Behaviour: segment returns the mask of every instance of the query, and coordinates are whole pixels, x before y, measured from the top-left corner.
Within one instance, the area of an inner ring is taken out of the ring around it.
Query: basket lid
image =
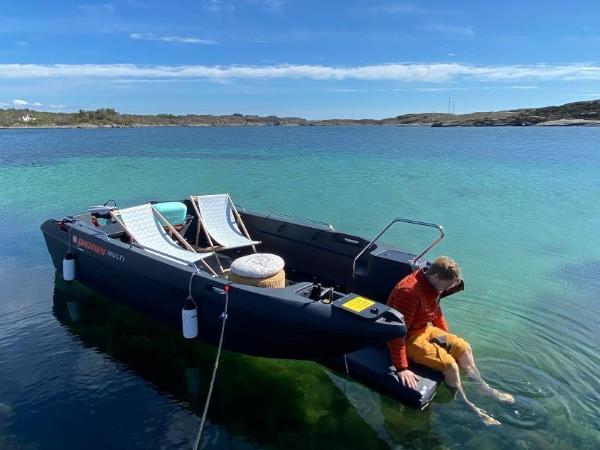
[[[276,255],[268,253],[256,253],[235,259],[230,266],[230,271],[234,274],[242,277],[253,278],[264,278],[273,276],[282,270],[285,264],[283,259]]]

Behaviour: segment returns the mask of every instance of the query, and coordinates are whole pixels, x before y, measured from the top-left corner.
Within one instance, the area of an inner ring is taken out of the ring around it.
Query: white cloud
[[[135,0],[127,0],[127,4],[132,7],[135,8],[148,8],[149,6],[146,2]]]
[[[233,4],[226,2],[222,0],[204,0],[203,5],[203,9],[206,11],[215,13],[226,12],[232,12],[235,8]]]
[[[195,37],[166,36],[159,36],[153,33],[131,33],[130,35],[131,39],[137,40],[160,41],[164,42],[181,43],[194,44],[213,45],[217,43],[216,41],[209,39],[202,39]]]
[[[264,11],[269,12],[277,12],[281,11],[284,3],[284,0],[251,0],[251,2],[260,6],[261,6]]]
[[[460,26],[450,25],[438,23],[431,23],[433,24],[428,24],[423,27],[423,30],[427,32],[436,32],[446,34],[450,34],[466,36],[471,36],[475,34],[471,26]]]
[[[97,14],[105,14],[107,13],[112,14],[115,10],[115,6],[110,3],[100,3],[96,4],[83,4],[77,5],[77,9],[88,13]]]
[[[148,83],[153,83],[157,84],[164,83],[178,83],[183,82],[196,83],[205,82],[205,79],[192,79],[184,78],[186,79],[173,78],[169,78],[165,79],[159,78],[142,79],[138,78],[115,78],[117,79],[110,80],[110,82],[117,85],[121,84],[125,85],[129,84]]]
[[[9,103],[5,103],[7,102],[0,103],[0,105],[7,106],[18,107],[22,107],[43,106],[43,104],[39,102],[30,102],[26,100],[20,99],[14,99]]]
[[[392,14],[409,16],[407,15],[442,15],[463,16],[464,12],[457,10],[431,8],[432,2],[427,2],[427,8],[412,2],[393,2],[381,3],[368,6],[363,6],[368,2],[363,2],[363,5],[350,8],[347,12],[354,14],[362,14],[366,13],[382,15]]]
[[[251,40],[252,43],[259,44],[271,44],[275,43],[275,41],[267,39],[259,38],[255,38]],[[262,59],[261,61],[263,61]]]
[[[372,13],[397,14],[424,14],[428,13],[428,10],[423,8],[418,5],[411,3],[403,2],[398,3],[391,3],[380,5],[376,5],[368,7],[367,11]]]
[[[356,89],[332,89],[328,91],[334,93],[351,93],[360,92],[364,92],[364,90]]]
[[[163,65],[109,64],[104,65],[94,64],[73,65],[61,64],[48,65],[34,64],[0,64],[0,79],[28,79],[103,78],[107,79],[122,78],[151,79],[205,79],[215,81],[221,81],[231,79],[300,79],[323,80],[343,80],[347,79],[376,81],[381,80],[404,82],[442,82],[463,80],[516,82],[520,80],[557,81],[580,80],[600,80],[600,65],[590,63],[555,65],[543,64],[529,65],[478,66],[456,63],[433,63],[429,64],[405,63],[355,66],[299,65],[265,65],[261,66],[239,65],[216,66],[192,65],[167,66]]]
[[[515,89],[536,89],[536,86],[524,86],[516,85],[512,86],[500,85],[491,86],[488,85],[484,86],[470,86],[432,87],[400,88],[396,88],[392,90],[399,92],[421,92],[428,93],[437,92],[460,91],[479,91],[483,90],[485,91]]]
[[[419,87],[415,88],[397,88],[393,91],[402,92],[423,92],[427,93],[434,92],[459,91],[466,91],[471,89],[467,87]]]
[[[580,92],[578,93],[566,93],[565,95],[569,97],[576,97],[582,100],[586,100],[590,98],[596,98],[600,99],[600,92]]]
[[[45,105],[39,102],[32,102],[22,99],[14,99],[9,102],[0,102],[0,107],[25,108],[39,107],[43,107],[51,109],[63,109],[67,107],[67,105],[61,104],[49,104]]]

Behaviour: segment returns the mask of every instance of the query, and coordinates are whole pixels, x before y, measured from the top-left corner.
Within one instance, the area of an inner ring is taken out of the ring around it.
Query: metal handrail
[[[436,239],[424,250],[417,256],[409,261],[412,266],[427,253],[432,248],[440,241],[442,240],[445,234],[442,226],[437,224],[406,219],[400,218],[396,218],[386,225],[378,235],[365,246],[353,261],[352,272],[352,278],[354,278],[356,273],[356,264],[359,258],[372,247],[373,244],[395,223],[399,222],[412,224],[436,228],[440,232],[440,236]]]
[[[330,224],[325,222],[309,219],[291,215],[289,215],[281,213],[273,213],[269,212],[266,216],[268,218],[275,216],[285,217],[307,222],[312,223],[323,225],[327,227],[332,231],[335,231],[334,227]]]

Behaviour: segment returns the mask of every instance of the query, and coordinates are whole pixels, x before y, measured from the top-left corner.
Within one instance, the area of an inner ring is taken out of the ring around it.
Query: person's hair
[[[433,261],[427,270],[428,275],[432,275],[437,274],[440,279],[447,280],[458,280],[461,278],[461,274],[459,265],[452,258],[445,256],[439,256]]]

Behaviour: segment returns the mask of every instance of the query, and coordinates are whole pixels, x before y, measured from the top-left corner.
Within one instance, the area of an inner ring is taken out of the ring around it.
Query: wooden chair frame
[[[203,230],[209,244],[210,245],[209,250],[217,252],[221,250],[225,250],[226,248],[222,246],[215,245],[202,220],[201,213],[198,206],[198,195],[191,195],[190,199],[198,220],[195,241],[196,248],[199,244],[199,238],[201,230]],[[234,214],[235,219],[243,234],[248,240],[253,241],[249,234],[241,217],[229,195],[230,194],[224,194],[227,195],[228,202]],[[215,253],[221,269],[225,271],[222,267],[217,253]],[[257,253],[256,247],[253,243],[251,246],[254,252]]]
[[[180,234],[167,220],[151,203],[150,205],[153,213],[156,213],[159,218],[168,228],[171,233],[176,236],[179,241],[183,244],[186,250],[199,254]],[[131,232],[127,228],[122,220],[118,216],[118,209],[110,210],[110,215],[121,225],[132,240],[137,242],[137,241]],[[212,275],[217,276],[217,274],[203,258],[199,258],[199,259]],[[216,253],[214,255],[216,256],[219,263],[220,268],[223,269]]]

